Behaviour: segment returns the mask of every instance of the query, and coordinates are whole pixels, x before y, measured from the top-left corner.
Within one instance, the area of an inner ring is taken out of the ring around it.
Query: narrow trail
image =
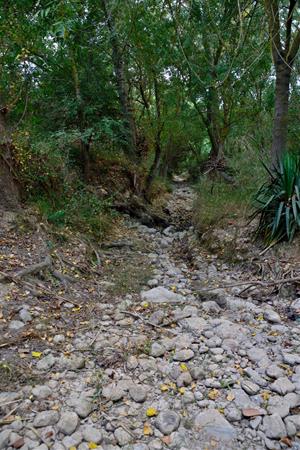
[[[300,325],[286,317],[279,297],[268,295],[256,287],[248,290],[246,298],[242,298],[243,286],[200,293],[207,284],[236,281],[244,277],[244,266],[229,266],[207,252],[199,253],[192,227],[180,232],[174,225],[162,231],[143,226],[128,219],[127,235],[106,250],[105,257],[106,270],[100,276],[101,291],[97,290],[91,281],[88,290],[92,298],[90,307],[82,308],[84,297],[74,297],[74,304],[65,305],[66,314],[73,314],[72,329],[63,330],[43,341],[43,347],[29,360],[33,378],[20,387],[0,393],[0,449],[81,450],[96,448],[107,450],[157,450],[169,448],[179,450],[221,450],[300,449]],[[194,194],[189,186],[178,185],[167,206],[175,222],[189,224]],[[300,299],[290,298],[290,308],[297,312],[300,308]],[[37,330],[41,323],[36,315],[27,318]],[[30,344],[24,344],[23,355],[33,350]],[[20,344],[6,350],[20,354]],[[23,303],[21,320],[26,321],[24,310],[30,313]],[[8,318],[3,325],[4,333],[9,322]],[[67,315],[62,315],[67,327]]]

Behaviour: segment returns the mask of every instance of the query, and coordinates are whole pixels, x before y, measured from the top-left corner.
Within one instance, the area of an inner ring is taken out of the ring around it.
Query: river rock
[[[151,303],[180,303],[184,301],[184,297],[181,295],[167,289],[164,287],[160,286],[154,288],[147,291],[143,291],[141,294],[141,299],[144,301]]]
[[[194,422],[194,426],[196,430],[207,435],[211,438],[220,441],[229,443],[231,441],[236,438],[236,431],[234,427],[228,422],[220,412],[214,409],[209,409],[198,414],[195,418]]]
[[[169,410],[165,410],[160,413],[155,423],[156,427],[165,435],[170,435],[173,431],[177,430],[180,424],[180,416],[174,411]]]

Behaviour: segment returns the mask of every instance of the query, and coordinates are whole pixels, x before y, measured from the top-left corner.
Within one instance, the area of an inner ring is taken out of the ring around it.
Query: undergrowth
[[[253,197],[264,176],[263,169],[256,151],[247,148],[231,157],[229,169],[233,173],[234,183],[228,183],[220,176],[213,179],[208,175],[202,177],[196,186],[197,195],[194,207],[194,215],[193,219],[195,227],[200,234],[215,226],[221,227],[238,220],[248,218],[251,211],[252,205]]]
[[[42,217],[55,227],[68,227],[72,229],[88,235],[98,240],[102,240],[110,230],[116,217],[116,213],[113,209],[111,203],[111,199],[101,199],[94,193],[89,191],[86,187],[80,185],[75,189],[66,189],[63,195],[53,197],[45,195],[36,196],[31,198],[31,202],[38,210]]]

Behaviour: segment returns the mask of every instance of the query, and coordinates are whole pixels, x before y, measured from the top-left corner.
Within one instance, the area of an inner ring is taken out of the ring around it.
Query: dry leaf
[[[214,400],[216,400],[219,396],[220,394],[218,390],[217,389],[213,389],[209,391],[208,395],[209,399]]]
[[[182,396],[185,392],[185,388],[184,387],[180,387],[178,390],[178,391]]]
[[[152,435],[153,433],[153,431],[151,427],[148,423],[145,423],[143,429],[143,434],[146,436]]]
[[[170,445],[172,440],[171,441],[171,436],[163,436],[161,439],[164,444],[169,445]]]
[[[263,415],[262,412],[262,410],[254,408],[246,408],[242,410],[244,417],[254,417]]]
[[[160,386],[160,390],[163,392],[165,392],[169,390],[169,386],[165,384],[163,384]]]
[[[264,401],[268,401],[270,397],[270,393],[265,391],[261,393],[261,397],[262,397]]]
[[[279,441],[285,444],[286,445],[291,448],[292,447],[292,443],[291,439],[287,437],[284,437]]]
[[[235,399],[235,395],[231,392],[227,395],[227,398],[226,396],[227,401],[231,401],[230,402],[234,400]]]
[[[32,351],[32,357],[36,358],[40,358],[42,356],[42,352]]]
[[[88,448],[91,449],[97,449],[98,447],[98,445],[94,442],[89,442],[88,444]]]

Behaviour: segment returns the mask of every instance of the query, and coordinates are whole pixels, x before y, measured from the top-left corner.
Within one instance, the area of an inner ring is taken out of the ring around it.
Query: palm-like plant
[[[286,153],[279,165],[279,167],[272,170],[264,165],[269,175],[269,180],[262,185],[255,196],[254,202],[255,204],[255,211],[251,217],[260,216],[259,224],[256,233],[257,237],[262,237],[268,245],[284,240],[292,241],[295,232],[300,230],[300,157],[290,153]]]

